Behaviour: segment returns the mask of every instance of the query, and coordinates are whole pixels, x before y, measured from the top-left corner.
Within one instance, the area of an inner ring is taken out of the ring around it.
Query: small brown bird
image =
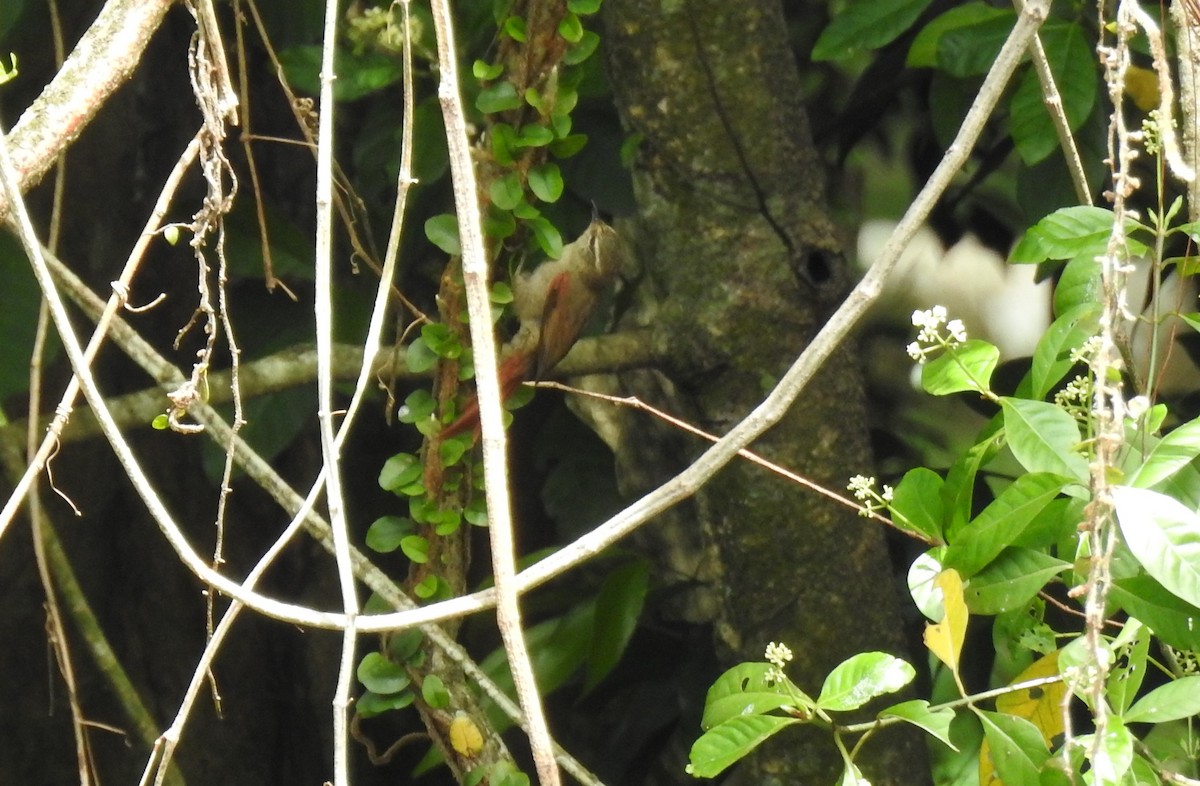
[[[498,369],[501,394],[505,400],[526,380],[543,378],[562,360],[577,340],[602,297],[612,284],[621,264],[621,241],[613,228],[597,217],[578,239],[564,247],[559,258],[542,264],[529,274],[518,273],[513,282],[515,311],[520,323],[518,333],[506,346]],[[472,429],[478,432],[478,401],[474,399],[465,406],[461,416],[442,430],[442,437],[448,437]]]

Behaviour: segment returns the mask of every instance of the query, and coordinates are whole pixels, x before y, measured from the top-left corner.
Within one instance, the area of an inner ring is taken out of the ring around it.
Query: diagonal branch
[[[24,192],[38,183],[55,161],[82,132],[102,105],[130,75],[140,62],[144,48],[175,0],[109,0],[51,82],[23,114],[11,132],[9,144],[17,191]],[[0,220],[7,216],[11,208],[8,196],[0,195]]]

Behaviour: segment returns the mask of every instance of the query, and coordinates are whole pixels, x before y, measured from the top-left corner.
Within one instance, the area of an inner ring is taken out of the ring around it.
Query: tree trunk
[[[711,432],[724,433],[762,399],[771,384],[801,350],[848,288],[848,276],[826,212],[821,164],[811,142],[798,73],[785,38],[782,12],[774,0],[729,3],[712,0],[648,4],[638,0],[609,0],[604,6],[610,77],[627,132],[642,134],[634,176],[639,215],[624,227],[641,267],[636,306],[624,321],[651,326],[674,358],[672,368],[621,375],[624,389],[678,411]],[[900,625],[903,588],[893,577],[883,531],[853,512],[748,462],[729,466],[686,507],[649,528],[654,552],[667,562],[665,574],[683,576],[699,587],[678,610],[690,619],[712,621],[719,649],[727,663],[761,659],[768,641],[785,641],[797,655],[788,675],[814,696],[831,667],[856,652],[883,649],[911,660]],[[842,489],[850,476],[871,468],[863,389],[853,347],[847,345],[814,380],[792,411],[754,450],[828,488]],[[635,414],[612,419],[603,433],[614,446],[627,492],[644,490],[678,469],[678,458],[703,448]],[[834,783],[842,767],[830,736],[807,731],[783,735],[740,766],[731,784]],[[872,741],[866,749],[866,774],[874,784],[922,784],[929,775],[920,738],[902,733]]]

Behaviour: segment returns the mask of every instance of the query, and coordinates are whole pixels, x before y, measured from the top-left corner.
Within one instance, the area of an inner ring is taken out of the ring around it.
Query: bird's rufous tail
[[[534,359],[531,351],[517,351],[502,360],[498,368],[499,383],[502,401],[506,401],[513,395],[520,384],[528,379],[533,367]],[[444,427],[440,433],[440,437],[447,438],[470,430],[474,432],[475,439],[479,438],[479,406],[477,397],[472,397],[456,420]]]

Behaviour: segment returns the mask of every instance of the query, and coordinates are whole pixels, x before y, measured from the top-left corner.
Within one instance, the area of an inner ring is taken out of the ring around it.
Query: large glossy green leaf
[[[884,652],[863,652],[855,655],[839,664],[826,678],[817,701],[818,706],[829,711],[846,711],[859,708],[875,697],[898,691],[913,680],[916,673],[914,668],[906,661]]]
[[[1054,290],[1053,304],[1055,316],[1064,316],[1074,309],[1085,305],[1098,312],[1101,306],[1102,294],[1101,268],[1094,255],[1089,254],[1071,258],[1063,268]]]
[[[1117,655],[1106,682],[1108,703],[1118,715],[1124,715],[1133,702],[1140,689],[1146,671],[1151,635],[1150,629],[1135,618],[1130,618],[1125,621],[1123,629],[1114,644],[1114,649]]]
[[[934,542],[942,538],[943,503],[941,494],[944,480],[935,472],[925,467],[918,467],[907,472],[896,486],[889,506],[893,519],[898,526],[919,533]]]
[[[838,60],[850,57],[860,52],[874,49],[888,43],[910,28],[922,11],[930,4],[931,0],[890,0],[886,3],[875,0],[852,0],[831,22],[821,34],[813,48],[811,56],[812,61]]]
[[[1098,67],[1092,45],[1086,38],[1083,26],[1056,20],[1043,26],[1040,35],[1070,129],[1077,130],[1090,113],[1095,102],[1098,82]],[[1044,101],[1042,86],[1036,69],[1026,69],[1010,102],[1010,129],[1018,153],[1027,165],[1037,164],[1059,148],[1058,137]]]
[[[964,578],[972,577],[999,555],[1024,529],[1033,519],[1062,490],[1063,482],[1061,476],[1045,473],[1032,473],[1021,476],[1011,484],[969,524],[957,533],[945,553],[943,563],[946,567],[956,568]]]
[[[1112,230],[1113,213],[1105,208],[1086,206],[1075,206],[1058,210],[1041,220],[1029,229],[1013,251],[1010,260],[1019,264],[1034,264],[1049,260],[1062,260],[1080,257],[1094,257],[1105,253]],[[1146,251],[1145,245],[1129,238],[1129,252],[1136,255]],[[1127,233],[1139,226],[1130,220],[1126,226]]]
[[[689,754],[688,772],[695,777],[713,778],[745,756],[760,744],[787,726],[798,723],[798,719],[776,716],[752,715],[732,719],[704,733],[693,745]]]
[[[939,38],[937,46],[937,66],[949,74],[959,78],[979,76],[987,72],[995,62],[997,56],[1011,32],[1016,16],[1010,12],[1006,15],[997,15],[991,18],[983,18],[972,24],[955,27],[944,32]]]
[[[970,339],[959,346],[945,352],[922,366],[921,385],[929,394],[939,396],[968,391],[985,392],[989,389],[990,380],[999,360],[999,349],[988,342],[977,339]]]
[[[1194,650],[1200,649],[1200,608],[1187,603],[1170,592],[1150,576],[1141,575],[1133,577],[1115,580],[1110,590],[1110,601],[1150,627],[1155,635],[1171,646],[1181,649]]]
[[[703,729],[710,729],[742,716],[762,715],[778,708],[796,705],[798,701],[789,684],[768,680],[768,676],[774,673],[774,666],[760,661],[740,664],[724,672],[711,687],[707,693],[704,712],[701,724]],[[811,699],[801,696],[800,703],[811,703]]]
[[[335,54],[334,68],[338,78],[333,83],[334,97],[340,101],[355,100],[400,81],[404,71],[398,59],[376,52],[354,53],[339,49]],[[291,85],[300,91],[316,96],[320,90],[321,48],[315,44],[283,49],[279,54],[279,60]]]
[[[1200,676],[1185,676],[1156,688],[1140,699],[1124,714],[1125,723],[1146,722],[1156,723],[1187,718],[1200,714]]]
[[[649,562],[638,560],[622,566],[606,578],[596,601],[591,654],[587,662],[585,692],[590,691],[614,668],[624,652],[635,630],[643,608],[649,586]]]
[[[1143,488],[1151,488],[1193,461],[1200,453],[1200,419],[1195,419],[1177,428],[1157,442],[1143,458],[1140,466],[1128,478],[1128,485]]]
[[[952,749],[959,750],[950,739],[950,725],[956,715],[950,707],[942,707],[932,711],[927,700],[910,700],[887,708],[879,713],[878,718],[896,717],[922,729]]]
[[[974,0],[948,10],[937,17],[923,27],[914,40],[909,50],[906,63],[909,67],[920,68],[934,67],[939,65],[938,51],[941,39],[948,32],[981,24],[1003,18],[1005,27],[1011,27],[1015,16],[1011,9],[996,8],[978,0]]]
[[[1033,723],[1020,717],[997,712],[979,711],[978,715],[982,721],[992,763],[1002,782],[1006,784],[1037,784],[1039,780],[1038,771],[1050,755],[1041,733]]]
[[[1089,302],[1074,308],[1056,319],[1039,340],[1033,356],[1030,372],[1031,391],[1030,398],[1041,400],[1055,387],[1076,364],[1072,356],[1088,339],[1095,335],[1101,308],[1097,302]]]
[[[1081,440],[1078,425],[1072,416],[1057,406],[1046,402],[1007,397],[1001,399],[1007,443],[1011,451],[1024,468],[1031,473],[1048,472],[1086,484],[1088,477],[1088,465],[1084,457],[1078,453]]]
[[[985,428],[976,444],[969,448],[948,470],[942,492],[945,511],[944,516],[946,536],[952,539],[958,530],[970,520],[974,500],[976,479],[980,468],[995,458],[1005,443],[1001,415],[996,415]]]
[[[1166,588],[1183,600],[1193,605],[1200,605],[1200,516],[1172,498],[1152,490],[1128,487],[1113,488],[1113,497],[1118,520],[1126,544],[1148,573]]]
[[[1013,547],[1006,549],[985,568],[971,578],[965,594],[969,610],[974,614],[993,615],[1023,606],[1041,590],[1051,578],[1069,568],[1071,564],[1048,555],[1041,551],[1025,548]]]

